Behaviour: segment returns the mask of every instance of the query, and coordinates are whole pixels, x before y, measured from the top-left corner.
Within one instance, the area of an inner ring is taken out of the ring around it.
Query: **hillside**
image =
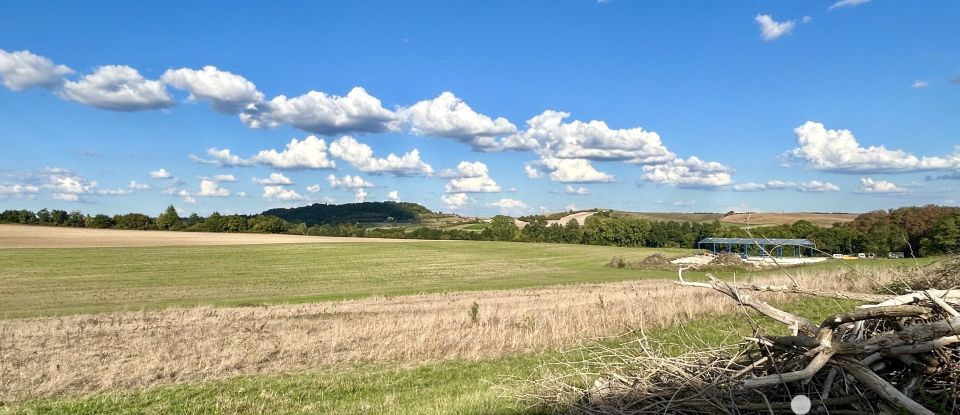
[[[857,218],[860,214],[852,213],[830,213],[808,212],[790,212],[786,213],[739,213],[726,216],[721,219],[722,222],[740,225],[772,225],[791,224],[800,220],[805,220],[821,227],[829,227],[836,223],[845,223],[850,222]]]
[[[304,223],[309,226],[331,224],[354,223],[366,224],[386,222],[390,219],[399,222],[412,222],[417,220],[420,215],[433,214],[430,210],[419,204],[404,202],[374,202],[350,203],[338,205],[317,203],[312,205],[294,208],[276,208],[265,211],[261,214],[275,216],[292,223]]]

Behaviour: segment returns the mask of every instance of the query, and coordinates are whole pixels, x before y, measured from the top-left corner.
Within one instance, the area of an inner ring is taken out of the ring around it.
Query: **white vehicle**
[[[843,254],[832,254],[832,258],[837,259],[841,259],[843,258]]]
[[[865,259],[867,257],[865,253],[858,253],[857,256],[860,259]]]

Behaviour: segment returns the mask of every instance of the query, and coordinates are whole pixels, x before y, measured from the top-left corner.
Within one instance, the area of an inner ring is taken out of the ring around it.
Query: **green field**
[[[639,278],[672,277],[674,273],[661,271],[623,271],[602,266],[613,256],[619,255],[633,261],[656,252],[678,255],[690,251],[573,245],[494,242],[451,241],[446,242],[388,243],[346,243],[279,245],[43,249],[0,249],[0,317],[9,318],[202,305],[247,305],[323,301],[382,295],[399,295],[419,293],[519,288],[569,283],[619,281]]]

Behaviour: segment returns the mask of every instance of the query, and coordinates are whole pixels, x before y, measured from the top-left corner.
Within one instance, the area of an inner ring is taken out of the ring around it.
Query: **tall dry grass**
[[[222,378],[242,374],[273,373],[381,362],[416,363],[441,359],[477,359],[568,347],[590,339],[619,334],[638,327],[655,328],[737,309],[727,298],[708,290],[676,286],[666,280],[568,286],[551,288],[422,295],[310,304],[239,308],[199,308],[8,320],[0,321],[0,401],[16,401],[35,397],[143,387],[161,384]],[[824,271],[815,273],[800,271],[795,275],[805,286],[826,289],[871,290],[870,279]],[[784,277],[754,279],[768,283],[784,283]],[[475,322],[469,310],[475,301],[479,305]],[[768,301],[786,298],[776,294],[764,294]],[[892,276],[888,273],[874,278],[888,281]]]

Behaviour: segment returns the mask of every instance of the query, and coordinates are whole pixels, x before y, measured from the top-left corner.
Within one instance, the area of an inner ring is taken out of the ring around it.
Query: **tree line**
[[[707,237],[802,238],[814,241],[823,253],[873,253],[884,256],[887,252],[903,252],[908,255],[933,255],[960,251],[960,208],[928,205],[863,213],[850,223],[838,223],[824,229],[802,219],[789,225],[761,226],[748,229],[715,221],[702,223],[671,221],[655,221],[634,217],[616,217],[609,211],[601,211],[587,218],[582,225],[573,219],[565,225],[548,224],[546,217],[530,216],[528,224],[521,229],[512,217],[500,215],[494,217],[481,232],[458,229],[419,228],[403,227],[367,228],[354,223],[311,225],[303,222],[293,223],[272,215],[223,215],[216,212],[205,218],[195,214],[182,218],[172,205],[155,218],[138,212],[111,216],[100,214],[89,216],[79,211],[47,210],[7,210],[0,213],[0,223],[115,229],[227,232],[281,233],[322,236],[444,240],[482,240],[557,243],[663,248],[695,248],[697,242]]]

